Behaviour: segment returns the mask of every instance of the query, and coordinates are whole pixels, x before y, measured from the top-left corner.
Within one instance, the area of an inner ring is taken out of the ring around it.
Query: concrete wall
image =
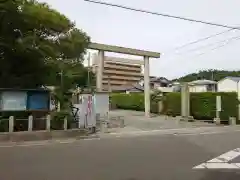
[[[218,91],[221,92],[237,92],[238,88],[238,83],[229,79],[226,79],[219,81],[217,87],[218,85]]]

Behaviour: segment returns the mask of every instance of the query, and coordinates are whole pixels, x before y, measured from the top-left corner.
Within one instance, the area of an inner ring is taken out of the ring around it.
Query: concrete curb
[[[65,130],[57,131],[42,131],[26,132],[22,132],[4,133],[0,133],[0,142],[18,142],[37,141],[46,141],[66,139],[72,139],[70,138],[79,139],[93,138],[92,134],[90,134],[87,130],[83,130],[75,129],[73,130],[69,130],[63,131]]]

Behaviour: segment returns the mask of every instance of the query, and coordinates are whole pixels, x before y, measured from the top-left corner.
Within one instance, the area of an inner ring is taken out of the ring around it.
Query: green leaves
[[[40,3],[34,0],[12,0],[4,1],[0,0],[0,5],[0,64],[0,88],[8,87],[33,88],[45,85],[59,85],[60,83],[58,74],[62,70],[66,71],[64,78],[66,78],[66,86],[70,88],[76,84],[76,78],[69,75],[77,72],[81,74],[86,72],[82,64],[83,55],[91,39],[85,33],[80,30],[75,28],[75,24],[59,12],[51,8],[45,3]],[[69,59],[78,63],[79,64],[69,64]]]

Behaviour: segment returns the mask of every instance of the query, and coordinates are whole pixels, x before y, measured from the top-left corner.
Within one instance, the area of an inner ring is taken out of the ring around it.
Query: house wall
[[[173,92],[173,89],[175,88],[171,87],[157,87],[159,88],[155,88],[161,91],[162,92]]]
[[[237,92],[238,90],[238,84],[240,84],[236,82],[229,79],[226,79],[219,81],[217,86],[219,92]]]
[[[192,86],[189,86],[189,91],[192,92],[207,92],[207,85],[196,85]]]

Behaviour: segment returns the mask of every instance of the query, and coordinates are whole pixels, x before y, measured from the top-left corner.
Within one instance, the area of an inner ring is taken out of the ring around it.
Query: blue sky
[[[209,69],[217,69],[238,70],[240,63],[239,54],[240,40],[233,41],[226,45],[226,42],[218,43],[219,41],[226,40],[232,37],[240,36],[240,30],[231,31],[222,35],[197,44],[192,45],[177,51],[174,49],[177,47],[195,40],[226,30],[225,28],[211,26],[163,17],[151,15],[114,8],[86,2],[82,0],[70,0],[66,1],[54,0],[39,0],[42,2],[46,2],[64,14],[72,20],[76,22],[77,27],[87,32],[93,42],[98,42],[108,44],[148,50],[154,51],[162,53],[161,59],[152,59],[150,63],[150,75],[163,76],[171,79],[177,77],[200,70]],[[180,16],[234,26],[240,26],[240,13],[239,9],[240,5],[240,0],[180,0],[125,0],[106,0],[105,2],[113,3],[174,15]],[[223,45],[222,49],[217,47]]]

